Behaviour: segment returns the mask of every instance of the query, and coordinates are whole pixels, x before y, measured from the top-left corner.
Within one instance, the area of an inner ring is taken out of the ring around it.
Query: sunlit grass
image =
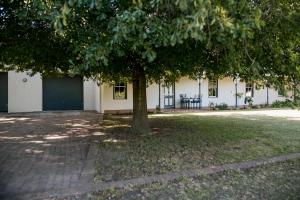
[[[242,161],[266,158],[279,155],[300,151],[300,122],[296,121],[288,120],[282,117],[270,117],[259,115],[226,115],[222,116],[190,115],[172,115],[166,116],[154,115],[149,118],[153,134],[149,136],[139,136],[131,134],[129,124],[131,119],[115,116],[106,118],[102,125],[102,129],[103,135],[102,140],[99,144],[100,155],[97,166],[96,181],[109,181],[150,175],[183,170],[191,169]]]

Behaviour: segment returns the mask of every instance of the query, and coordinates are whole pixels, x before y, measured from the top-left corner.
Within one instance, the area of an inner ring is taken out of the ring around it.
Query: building
[[[39,74],[30,77],[27,73],[21,72],[10,71],[8,72],[0,72],[0,111],[12,113],[17,112],[31,112],[61,110],[92,110],[103,113],[116,112],[129,112],[132,108],[132,85],[122,83],[117,85],[99,84],[92,80],[85,80],[79,77],[52,78],[42,79]],[[201,104],[198,105],[204,109],[213,104],[215,105],[224,103],[233,107],[238,106],[240,107],[245,105],[245,96],[252,97],[254,105],[271,103],[277,100],[283,101],[287,98],[283,95],[282,91],[276,91],[275,89],[266,87],[258,89],[254,85],[241,82],[235,82],[230,78],[226,78],[218,80],[210,80],[206,79],[198,80],[191,80],[187,78],[181,78],[177,83],[166,86],[163,84],[151,84],[147,89],[147,99],[148,109],[153,110],[158,107],[163,108],[182,108],[182,97],[191,98],[198,98],[201,93]]]

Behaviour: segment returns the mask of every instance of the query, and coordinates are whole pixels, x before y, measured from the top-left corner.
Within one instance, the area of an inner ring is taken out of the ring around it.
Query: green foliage
[[[236,93],[235,95],[239,98],[241,98],[243,95],[243,93],[239,92],[241,93]]]
[[[173,80],[181,76],[186,75],[194,78],[206,72],[207,76],[229,76],[238,72],[242,74],[248,70],[250,61],[247,51],[241,49],[253,48],[252,41],[264,26],[265,22],[262,18],[263,14],[260,7],[257,3],[245,0],[239,1],[183,0],[172,1],[156,0],[136,0],[132,1],[120,0],[115,1],[107,0],[76,0],[62,1],[58,0],[46,1],[41,0],[27,1],[16,1],[12,0],[2,6],[6,25],[1,27],[3,41],[6,45],[1,50],[2,64],[12,65],[21,70],[29,69],[44,72],[63,69],[69,73],[81,74],[88,77],[95,77],[104,81],[110,81],[124,79],[131,81],[133,68],[137,65],[143,66],[148,81],[156,81],[160,79]],[[8,37],[15,36],[14,30],[20,30],[26,33],[31,30],[34,34],[30,38],[22,37],[20,43],[7,43]],[[42,56],[53,55],[47,58],[40,58],[33,53],[38,51]],[[41,22],[44,26],[35,26],[31,24]],[[29,48],[34,50],[26,52],[24,48]],[[11,52],[11,49],[17,49],[19,52]],[[20,23],[26,21],[27,25]],[[42,48],[47,49],[47,54]],[[9,28],[12,24],[15,28]],[[19,59],[20,55],[25,59]],[[8,10],[14,11],[9,14]],[[29,46],[36,43],[39,45]]]
[[[69,46],[69,41],[68,41],[54,33],[51,24],[49,17],[39,17],[45,13],[38,9],[44,7],[41,5],[36,2],[27,3],[24,1],[1,1],[0,6],[0,70],[4,68],[7,69],[28,70],[32,70],[33,73],[40,72],[46,75],[50,73],[55,73],[58,71],[68,72],[69,66],[68,59],[71,59],[72,52]],[[35,10],[32,6],[36,6]]]
[[[229,109],[227,104],[226,103],[216,104],[218,103],[214,104],[213,102],[209,102],[209,108],[212,110],[225,110]]]
[[[253,104],[253,102],[254,102],[252,97],[245,97],[245,102],[244,100],[245,104],[247,103],[251,108]]]
[[[228,105],[225,103],[220,103],[222,104],[218,104],[214,107],[219,109],[222,110],[227,110],[228,109]]]
[[[250,55],[261,67],[252,69],[264,75],[268,74],[271,76],[265,77],[270,85],[289,85],[293,87],[299,83],[300,73],[300,19],[300,2],[292,0],[286,0],[270,1],[265,0],[259,1],[258,5],[262,12],[262,19],[265,24],[260,31],[256,32],[252,41],[254,45],[248,49]],[[256,77],[256,73],[251,77],[255,79]]]
[[[298,107],[300,105],[296,102],[294,102],[288,99],[284,100],[286,101],[280,101],[276,100],[276,101],[272,103],[272,107],[277,108],[286,108],[290,107],[288,108],[293,108],[293,109]]]
[[[174,1],[156,0],[115,0],[70,0],[66,1],[56,0],[48,1],[38,0],[26,1],[12,0],[1,2],[0,6],[1,10],[0,43],[0,67],[9,66],[22,70],[31,69],[35,72],[41,72],[45,74],[57,71],[79,74],[108,81],[123,79],[130,80],[135,65],[142,65],[146,72],[146,77],[149,81],[163,79],[175,81],[178,77],[185,75],[195,78],[205,71],[207,76],[227,76],[239,74],[244,80],[252,79],[256,81],[268,79],[269,84],[298,84],[300,79],[299,55],[300,45],[300,3],[291,0],[267,1],[246,1],[178,0]],[[267,72],[272,76],[266,77]]]
[[[205,0],[131,0],[13,0],[0,2],[0,70],[14,69],[19,70],[31,70],[33,74],[39,72],[45,75],[59,73],[78,74],[88,78],[92,77],[104,82],[123,81],[145,80],[149,82],[160,81],[173,82],[182,76],[188,76],[195,79],[204,76],[211,78],[229,76],[234,77],[238,75],[243,80],[272,85],[288,85],[295,89],[300,80],[300,2],[292,0],[279,0],[273,1],[265,0],[257,1],[241,0],[237,1]],[[134,111],[144,111],[142,107],[134,103]]]

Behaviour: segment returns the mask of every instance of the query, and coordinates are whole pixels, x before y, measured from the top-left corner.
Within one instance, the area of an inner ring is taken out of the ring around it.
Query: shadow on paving
[[[92,181],[94,174],[94,164],[97,151],[96,143],[98,139],[97,130],[99,125],[98,121],[99,115],[95,113],[83,112],[82,113],[69,115],[58,114],[22,115],[24,116],[4,115],[0,115],[0,199],[42,199],[55,196],[69,192],[73,194],[80,193],[80,190],[88,191],[92,186]]]

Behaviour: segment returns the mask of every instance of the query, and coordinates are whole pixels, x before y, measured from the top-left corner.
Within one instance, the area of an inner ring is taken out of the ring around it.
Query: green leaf
[[[179,7],[180,9],[180,10],[184,11],[187,10],[188,4],[187,5],[187,0],[177,0],[176,3]]]

